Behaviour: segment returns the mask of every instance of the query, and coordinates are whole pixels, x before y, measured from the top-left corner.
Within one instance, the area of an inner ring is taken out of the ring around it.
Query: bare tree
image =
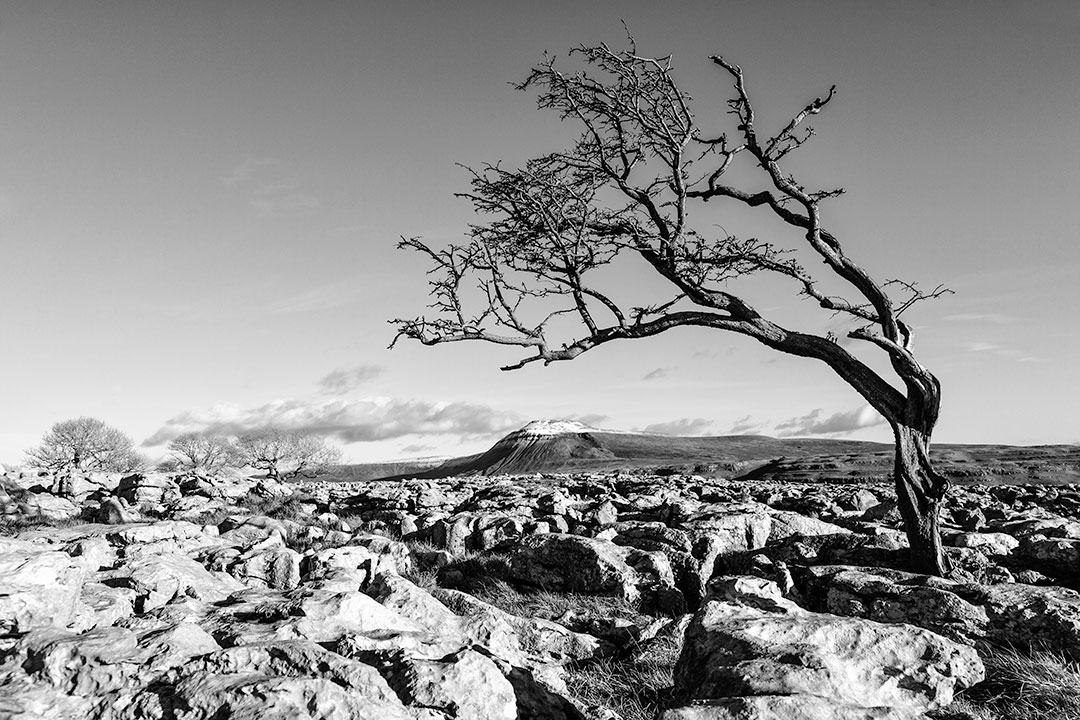
[[[316,477],[341,460],[341,453],[339,449],[328,444],[323,438],[273,428],[240,436],[237,441],[237,446],[248,465],[258,470],[264,470],[272,479],[290,479],[298,477]]]
[[[54,472],[63,471],[135,472],[145,467],[145,459],[135,451],[133,442],[129,436],[97,419],[85,416],[56,423],[42,439],[41,445],[26,452],[27,464]]]
[[[777,351],[823,361],[888,421],[895,437],[895,482],[915,570],[943,575],[951,571],[939,537],[939,511],[949,484],[933,467],[928,452],[940,405],[940,382],[914,358],[912,326],[900,317],[918,302],[950,292],[941,286],[925,292],[914,282],[875,279],[844,251],[839,238],[825,227],[822,208],[843,189],[809,189],[780,164],[814,134],[807,121],[831,103],[836,87],[802,107],[776,134],[762,133],[740,67],[717,55],[709,59],[734,85],[727,105],[736,125],[734,132],[705,132],[691,113],[691,98],[675,84],[670,59],[639,56],[632,36],[627,49],[581,46],[570,52],[584,67],[575,73],[562,72],[551,56],[535,67],[518,89],[538,91],[540,108],[553,110],[584,130],[571,149],[539,157],[512,171],[492,164],[470,171],[472,191],[463,195],[488,222],[471,226],[467,241],[439,249],[418,238],[402,238],[399,247],[419,251],[434,264],[429,274],[435,316],[392,320],[399,330],[391,346],[404,336],[428,345],[460,341],[477,341],[526,348],[530,354],[503,370],[572,359],[610,341],[653,336],[677,327],[698,326],[745,335]],[[745,298],[745,279],[770,274],[791,283],[794,295],[810,298],[823,310],[848,321],[847,336],[886,356],[896,376],[891,380],[872,370],[832,334],[792,330],[765,316]],[[706,203],[747,208],[768,217],[778,236],[764,240],[691,225],[690,216]],[[609,265],[632,260],[653,270],[670,292],[628,305]],[[743,182],[757,172],[756,190],[739,186],[729,171],[739,165]],[[796,241],[782,245],[784,225]]]
[[[181,434],[169,442],[168,448],[171,456],[179,469],[215,473],[227,467],[242,465],[244,461],[241,454],[234,443],[227,437],[193,433]]]

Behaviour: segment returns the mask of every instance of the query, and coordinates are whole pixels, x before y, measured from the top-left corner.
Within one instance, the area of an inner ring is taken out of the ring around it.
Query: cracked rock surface
[[[612,661],[666,633],[682,638],[666,720],[745,718],[919,718],[948,707],[955,694],[983,679],[977,644],[984,641],[1040,644],[1080,659],[1078,492],[1066,487],[965,487],[953,493],[943,519],[950,554],[962,572],[949,580],[910,574],[892,493],[883,483],[837,485],[636,474],[475,477],[381,482],[288,484],[240,475],[96,475],[59,478],[10,470],[0,476],[0,501],[7,530],[0,543],[0,717],[26,719],[169,720],[324,718],[494,719],[607,717],[579,697],[567,678],[572,669]],[[559,598],[604,598],[635,608],[635,620],[606,615],[579,601],[542,616],[475,589],[496,580],[520,598],[558,604]]]

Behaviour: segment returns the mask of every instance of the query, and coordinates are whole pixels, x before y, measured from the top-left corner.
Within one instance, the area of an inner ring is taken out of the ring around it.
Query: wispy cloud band
[[[821,407],[801,417],[795,417],[776,425],[775,429],[779,437],[788,437],[822,435],[847,435],[859,430],[885,424],[885,419],[867,404],[853,410],[835,413],[824,418]]]
[[[651,424],[642,428],[643,432],[672,436],[696,436],[706,434],[713,425],[713,421],[703,418],[681,418],[675,420]]]
[[[347,443],[378,441],[413,435],[453,435],[480,436],[509,431],[519,426],[520,418],[484,405],[465,402],[435,402],[389,398],[335,399],[293,399],[277,400],[257,407],[243,408],[229,404],[221,404],[202,410],[186,411],[171,418],[144,442],[143,446],[159,446],[184,433],[193,432],[231,436],[273,427],[318,435]]]

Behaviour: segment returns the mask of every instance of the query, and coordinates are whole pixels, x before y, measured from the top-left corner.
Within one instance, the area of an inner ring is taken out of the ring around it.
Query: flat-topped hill
[[[603,472],[647,469],[659,473],[674,472],[740,477],[840,482],[883,479],[891,472],[892,446],[885,443],[830,439],[780,439],[757,435],[737,435],[702,437],[679,437],[605,430],[570,421],[534,421],[502,438],[485,452],[447,460],[407,462],[374,466],[345,466],[334,476],[340,480],[363,479],[439,478],[470,475],[521,475],[551,472]],[[1029,447],[951,444],[935,446],[932,454],[941,471],[958,482],[1051,483],[1080,482],[1080,445],[1053,445]]]

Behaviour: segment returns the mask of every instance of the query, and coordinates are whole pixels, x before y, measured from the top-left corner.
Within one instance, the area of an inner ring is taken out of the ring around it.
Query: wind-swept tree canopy
[[[196,472],[217,473],[227,467],[243,465],[244,460],[243,456],[232,440],[226,437],[190,432],[178,436],[169,442],[168,447],[171,457],[177,466],[184,470]]]
[[[273,428],[240,435],[236,442],[237,451],[246,463],[257,470],[264,470],[272,479],[291,479],[299,477],[315,477],[324,472],[331,466],[341,461],[341,450],[329,444],[324,438]]]
[[[142,468],[146,461],[135,451],[132,439],[121,431],[95,418],[85,416],[56,423],[42,439],[42,444],[26,452],[28,465],[55,472],[74,471],[133,472]]]
[[[718,55],[709,59],[732,86],[727,105],[734,129],[707,131],[693,114],[691,97],[677,86],[669,59],[639,55],[632,36],[626,49],[582,45],[570,53],[582,63],[579,72],[564,72],[549,56],[517,87],[539,93],[538,105],[576,124],[583,131],[569,150],[534,158],[515,170],[491,164],[471,171],[471,191],[463,194],[484,222],[471,226],[465,242],[435,248],[419,238],[403,238],[398,247],[417,251],[429,258],[433,316],[393,320],[398,336],[430,345],[466,340],[523,347],[524,357],[504,369],[569,360],[611,341],[655,336],[676,327],[695,326],[739,333],[781,352],[816,359],[828,365],[892,425],[897,443],[896,475],[900,502],[916,568],[941,574],[949,568],[938,537],[938,510],[948,484],[931,466],[927,450],[940,407],[940,384],[913,354],[913,329],[902,316],[920,301],[949,292],[940,286],[925,292],[914,281],[876,280],[846,252],[839,237],[826,227],[822,209],[844,192],[840,188],[808,188],[784,166],[784,160],[814,136],[808,122],[835,98],[835,86],[801,107],[774,135],[760,129],[741,67]],[[735,285],[768,274],[791,284],[793,295],[811,298],[827,315],[841,315],[852,322],[847,336],[885,354],[896,376],[884,378],[830,335],[788,328],[750,303]],[[765,238],[739,237],[713,225],[693,225],[692,216],[707,203],[762,213],[789,231]],[[666,282],[667,295],[628,303],[608,267],[625,262],[642,262]],[[747,189],[748,173],[757,173],[756,186]],[[737,166],[742,183],[731,179]]]

